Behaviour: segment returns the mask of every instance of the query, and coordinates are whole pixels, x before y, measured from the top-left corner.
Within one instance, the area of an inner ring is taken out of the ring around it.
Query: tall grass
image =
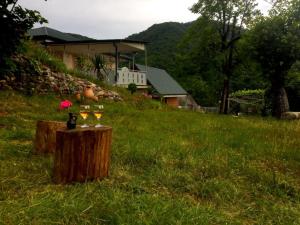
[[[24,47],[26,50],[26,54],[30,60],[33,60],[41,64],[42,65],[48,66],[52,71],[57,72],[68,72],[68,71],[63,61],[54,55],[48,52],[45,48],[38,44],[34,43],[30,41],[26,41],[25,43],[24,41]]]
[[[35,124],[38,119],[67,121],[67,112],[57,112],[59,99],[52,95],[26,97],[13,92],[0,92],[0,224],[289,224],[300,224],[300,154],[300,123],[296,122],[250,117],[235,118],[228,116],[211,115],[170,109],[148,100],[142,103],[137,96],[125,95],[125,102],[115,102],[103,101],[105,112],[102,123],[113,126],[113,139],[110,177],[104,180],[83,184],[63,185],[54,185],[51,180],[53,161],[52,157],[45,157],[32,155]],[[72,111],[78,111],[78,105],[74,104]],[[91,118],[88,123],[96,123]]]

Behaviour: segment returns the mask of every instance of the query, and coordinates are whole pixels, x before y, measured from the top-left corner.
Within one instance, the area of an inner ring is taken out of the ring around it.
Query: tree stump
[[[38,121],[37,123],[35,140],[34,143],[35,148],[34,149],[34,153],[39,154],[45,154],[54,153],[56,148],[56,131],[60,129],[65,129],[66,127],[66,123],[62,122],[52,121]]]
[[[102,179],[108,176],[109,172],[110,157],[110,153],[112,137],[112,127],[101,127],[99,128],[90,128],[70,130],[58,130],[56,134],[56,148],[54,160],[54,170],[53,179],[55,183],[60,183],[83,182],[96,179]]]

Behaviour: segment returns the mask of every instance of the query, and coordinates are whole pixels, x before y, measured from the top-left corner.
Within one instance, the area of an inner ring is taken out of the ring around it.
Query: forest
[[[300,75],[299,50],[299,13],[300,9],[299,1],[272,1],[273,6],[268,15],[264,15],[256,9],[256,1],[215,1],[215,6],[209,1],[200,1],[190,8],[194,12],[199,14],[199,18],[195,21],[188,23],[180,23],[170,22],[154,25],[147,30],[127,37],[134,40],[139,39],[149,42],[148,49],[148,64],[165,69],[188,91],[201,106],[219,106],[220,101],[227,99],[230,94],[239,91],[247,90],[247,94],[250,90],[263,92],[265,100],[264,112],[280,117],[281,111],[291,110],[292,111],[300,111]],[[226,104],[219,111],[227,114]],[[285,109],[278,109],[278,105],[285,105]],[[140,57],[139,61],[143,62],[144,58]],[[285,98],[285,103],[279,102]]]

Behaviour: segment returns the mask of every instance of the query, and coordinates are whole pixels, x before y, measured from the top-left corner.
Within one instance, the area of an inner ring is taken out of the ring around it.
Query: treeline
[[[265,89],[266,106],[274,116],[280,117],[283,112],[289,110],[300,111],[300,65],[298,61],[300,57],[300,47],[299,23],[300,5],[299,1],[273,1],[273,7],[267,17],[261,14],[255,9],[256,0],[227,1],[217,0],[213,6],[210,1],[200,0],[191,9],[200,15],[198,20],[188,24],[166,23],[154,26],[145,32],[129,37],[133,39],[138,38],[150,42],[148,49],[149,64],[163,68],[173,75],[194,98],[200,105],[209,106],[217,106],[223,100],[223,108],[219,108],[222,113],[227,113],[226,100],[231,92],[246,89]],[[226,17],[218,17],[222,14]]]

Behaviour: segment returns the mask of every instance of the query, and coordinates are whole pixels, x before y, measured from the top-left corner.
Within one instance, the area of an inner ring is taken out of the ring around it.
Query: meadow
[[[81,184],[63,185],[55,185],[52,181],[53,156],[40,156],[32,153],[36,121],[40,119],[66,121],[68,117],[67,112],[58,112],[59,99],[53,94],[31,97],[8,91],[0,91],[0,224],[125,224],[129,225],[142,224],[265,224],[300,224],[300,121],[278,121],[271,118],[225,116],[171,109],[158,103],[136,97],[127,96],[125,102],[116,102],[104,101],[105,111],[102,123],[113,127],[113,138],[110,173],[109,179]],[[79,111],[79,105],[75,102],[71,111]],[[89,123],[97,122],[90,119]]]

